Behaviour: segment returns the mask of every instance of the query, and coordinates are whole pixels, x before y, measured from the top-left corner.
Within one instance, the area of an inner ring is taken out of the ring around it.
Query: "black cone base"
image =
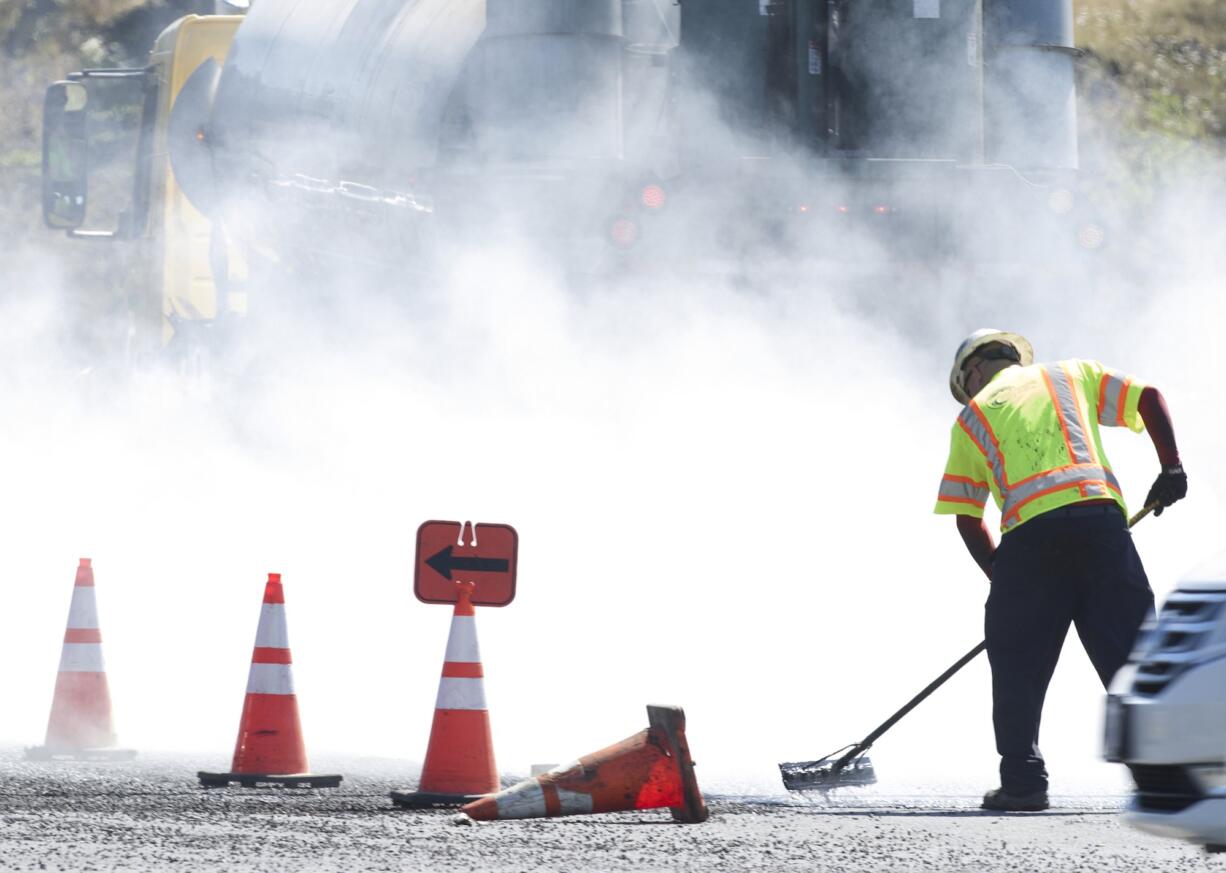
[[[105,747],[101,748],[73,749],[45,746],[25,748],[25,759],[31,761],[71,760],[76,761],[126,761],[134,759],[137,754],[136,750]]]
[[[487,795],[473,794],[466,795],[458,794],[448,794],[424,792],[392,791],[389,796],[397,807],[413,809],[448,808],[457,808]]]
[[[344,776],[333,774],[260,774],[238,773],[214,773],[201,771],[196,774],[203,788],[227,787],[235,783],[241,787],[276,786],[299,788],[329,788],[338,787]]]

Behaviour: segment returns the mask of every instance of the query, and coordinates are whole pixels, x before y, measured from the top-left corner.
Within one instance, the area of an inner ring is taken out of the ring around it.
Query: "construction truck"
[[[1105,232],[1076,187],[1077,149],[1071,0],[355,0],[259,0],[244,17],[187,17],[161,35],[143,71],[84,71],[52,86],[46,99],[46,223],[78,236],[140,247],[146,270],[131,293],[140,349],[227,334],[226,323],[328,296],[394,292],[407,297],[466,252],[505,241],[577,276],[668,275],[730,263],[743,270],[781,264],[830,282],[864,264],[1042,262],[1103,245]],[[129,114],[140,118],[132,198],[113,227],[91,227],[91,135],[80,133],[101,86],[116,76],[144,83]]]
[[[178,20],[158,36],[145,67],[130,69],[91,69],[74,73],[49,88],[44,103],[43,174],[43,207],[45,223],[83,241],[121,246],[127,311],[126,352],[132,363],[148,361],[167,348],[185,359],[207,347],[202,332],[245,314],[245,299],[241,290],[224,292],[224,279],[212,269],[217,243],[213,223],[187,199],[171,168],[167,152],[171,110],[190,76],[204,61],[223,62],[242,16],[190,16]]]
[[[1105,758],[1128,765],[1136,787],[1124,819],[1139,829],[1162,836],[1179,838],[1202,844],[1211,852],[1226,852],[1226,562],[1194,573],[1168,596],[1157,616],[1144,624],[1128,664],[1113,678],[1107,699],[1105,719]]]

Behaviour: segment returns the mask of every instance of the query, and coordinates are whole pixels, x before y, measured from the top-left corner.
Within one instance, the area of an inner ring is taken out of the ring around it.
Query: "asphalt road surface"
[[[339,789],[200,789],[193,777],[197,769],[221,770],[225,760],[148,755],[127,763],[26,763],[17,749],[0,750],[0,870],[105,871],[333,871],[567,871],[883,871],[887,870],[996,871],[1062,870],[1093,871],[1226,870],[1226,863],[1196,847],[1140,834],[1118,821],[1122,798],[1054,798],[1055,808],[1041,814],[999,815],[980,812],[972,796],[898,797],[864,794],[816,804],[777,798],[707,796],[712,818],[702,825],[675,825],[666,810],[518,822],[465,823],[454,811],[410,812],[392,808],[387,791],[411,786],[414,770],[405,763],[364,760],[344,762],[345,781]]]

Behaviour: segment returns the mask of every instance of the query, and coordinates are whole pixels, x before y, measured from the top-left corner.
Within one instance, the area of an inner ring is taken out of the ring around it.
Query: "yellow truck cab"
[[[246,300],[241,283],[226,281],[242,264],[226,247],[221,232],[187,200],[172,167],[169,142],[171,113],[189,77],[210,60],[222,65],[243,16],[234,15],[185,16],[158,35],[145,68],[83,70],[48,88],[44,116],[43,216],[49,227],[66,230],[70,237],[127,248],[113,254],[127,263],[121,288],[129,314],[128,363],[140,365],[169,350],[180,363],[188,363],[205,346],[202,335],[221,321],[246,314]]]

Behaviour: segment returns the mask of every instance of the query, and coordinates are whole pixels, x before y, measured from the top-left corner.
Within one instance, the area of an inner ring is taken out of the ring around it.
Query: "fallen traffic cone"
[[[499,784],[493,749],[488,711],[483,688],[483,673],[475,625],[475,611],[471,599],[475,586],[472,581],[456,582],[459,594],[454,610],[436,702],[435,714],[419,786],[416,792],[391,792],[392,799],[398,806],[416,808],[458,806],[498,790]]]
[[[115,748],[116,742],[108,684],[102,654],[93,572],[90,559],[82,557],[77,570],[49,721],[44,746],[26,749],[26,758],[34,760],[60,758],[129,760],[137,753],[132,750]]]
[[[235,781],[246,788],[261,784],[276,784],[297,787],[336,787],[343,780],[341,775],[309,774],[293,680],[284,605],[284,595],[280,574],[270,573],[266,586],[249,675],[247,690],[231,771],[227,773],[197,772],[203,787],[224,787]]]
[[[481,798],[464,806],[462,811],[474,820],[532,818],[670,807],[674,820],[687,823],[704,822],[709,814],[697,784],[685,734],[685,716],[681,707],[647,706],[650,727],[625,740],[538,777],[524,781],[498,794]]]

